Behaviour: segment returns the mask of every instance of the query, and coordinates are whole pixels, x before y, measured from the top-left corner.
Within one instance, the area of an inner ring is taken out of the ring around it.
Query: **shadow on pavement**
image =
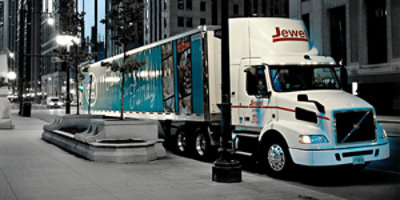
[[[315,186],[324,186],[328,187],[333,186],[367,185],[389,185],[398,184],[400,181],[400,174],[392,174],[379,171],[371,170],[367,168],[363,169],[357,169],[352,166],[341,166],[339,167],[299,167],[288,180],[298,182],[304,184]]]
[[[394,173],[388,173],[368,168],[368,166],[363,169],[355,168],[351,166],[325,167],[313,167],[297,166],[291,173],[291,174],[284,178],[279,178],[282,180],[299,183],[312,186],[329,187],[336,187],[356,185],[391,185],[400,183],[400,174]],[[267,176],[260,167],[260,166],[251,159],[243,157],[240,157],[239,159],[242,165],[244,171]]]

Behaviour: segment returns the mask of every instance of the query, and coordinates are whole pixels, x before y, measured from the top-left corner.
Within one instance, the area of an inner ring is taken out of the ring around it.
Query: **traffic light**
[[[84,92],[85,88],[84,84],[81,84],[79,88],[82,92],[83,90]]]

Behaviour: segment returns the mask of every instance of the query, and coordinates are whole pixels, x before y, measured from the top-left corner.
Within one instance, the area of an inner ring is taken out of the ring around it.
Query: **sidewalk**
[[[389,137],[394,137],[399,138],[400,136],[400,117],[398,116],[377,116],[377,120],[379,124],[383,126],[383,127],[386,131]]]
[[[380,123],[399,123],[400,125],[400,116],[382,116],[378,115],[377,117],[377,121]]]
[[[211,182],[211,170],[212,164],[197,161],[190,159],[168,154],[166,159],[143,164],[119,164],[91,162],[75,156],[41,140],[42,127],[46,122],[33,118],[23,118],[13,114],[12,119],[16,129],[0,132],[0,199],[4,200],[42,199],[46,200],[75,199],[94,199],[98,200],[123,199],[150,199],[177,200],[181,199],[200,200],[211,199],[215,200],[224,199],[341,199],[338,197],[304,188],[265,176],[243,172],[243,182],[232,184]]]

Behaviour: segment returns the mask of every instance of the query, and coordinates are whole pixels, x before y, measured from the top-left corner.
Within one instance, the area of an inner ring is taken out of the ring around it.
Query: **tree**
[[[123,114],[124,108],[123,110],[124,102],[124,88],[125,76],[130,73],[131,73],[136,70],[137,70],[141,67],[147,63],[144,61],[139,61],[139,60],[132,57],[129,58],[126,58],[123,64],[120,64],[116,61],[111,62],[113,63],[102,62],[101,65],[109,68],[114,72],[120,72],[121,80],[122,78],[121,89],[121,110],[120,119],[123,120]]]
[[[117,63],[103,63],[103,66],[111,67],[112,71],[119,72],[122,78],[121,81],[121,110],[120,119],[123,120],[124,102],[125,79],[126,73],[131,72],[141,66],[139,61],[132,59],[128,59],[126,52],[129,50],[129,46],[139,41],[138,31],[142,31],[143,8],[144,8],[142,1],[136,0],[111,0],[111,8],[110,12],[106,15],[106,19],[101,20],[101,23],[105,24],[107,29],[112,30],[112,39],[116,45],[123,48],[123,62],[122,66]]]
[[[79,115],[79,81],[80,83],[79,76],[79,71],[78,66],[80,62],[91,61],[93,56],[96,56],[97,52],[88,53],[88,43],[84,39],[84,33],[83,35],[84,27],[84,17],[85,13],[83,12],[79,13],[78,10],[78,4],[77,6],[78,1],[69,0],[64,2],[64,3],[60,8],[59,12],[62,29],[62,34],[74,36],[81,34],[81,38],[82,40],[79,45],[80,48],[78,48],[78,44],[74,44],[74,52],[67,52],[60,50],[59,54],[62,60],[70,62],[74,62],[74,68],[70,68],[75,74],[76,89],[77,105],[77,115]],[[69,68],[67,65],[67,73],[69,73]],[[67,83],[69,87],[69,80],[68,78]],[[69,100],[67,102],[69,105]],[[69,93],[69,91],[66,92]]]

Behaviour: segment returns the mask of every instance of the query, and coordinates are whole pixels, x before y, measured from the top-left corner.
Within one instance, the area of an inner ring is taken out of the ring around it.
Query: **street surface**
[[[211,164],[168,154],[166,158],[146,163],[126,164],[104,163],[89,161],[76,156],[40,139],[42,132],[42,128],[47,122],[31,117],[20,117],[16,115],[17,111],[13,110],[12,119],[16,129],[8,130],[0,130],[0,200],[76,200],[80,199],[107,200],[146,200],[150,199],[175,200],[183,199],[200,200],[208,199],[219,200],[245,200],[250,199],[254,200],[275,199],[313,199],[328,200],[343,199],[336,196],[324,193],[250,173],[243,172],[243,182],[234,184],[216,183],[211,180]]]
[[[35,110],[32,110],[31,116],[44,121],[49,122],[54,122],[52,121],[56,118],[53,116],[61,116],[65,115],[65,109],[64,107],[60,109],[48,109],[44,108]],[[76,107],[71,107],[71,114],[76,114]],[[81,111],[80,111],[81,113],[83,112]]]
[[[262,184],[259,180],[275,183],[278,185],[285,184],[281,186],[282,191],[290,190],[289,187],[297,187],[305,189],[307,191],[314,191],[325,195],[320,196],[316,195],[314,196],[307,194],[299,194],[294,198],[307,200],[338,198],[359,200],[394,199],[400,199],[400,156],[399,152],[400,140],[400,124],[390,123],[383,123],[382,125],[388,132],[389,136],[391,158],[387,160],[370,163],[363,171],[352,170],[352,168],[344,167],[315,168],[299,167],[296,171],[293,176],[284,180],[276,180],[264,174],[260,173],[253,161],[246,159],[240,159],[243,164],[244,172],[250,174],[250,179],[247,174],[243,177],[243,181],[240,185],[246,188],[251,188],[258,184]],[[61,176],[70,179],[77,179],[76,185],[73,188],[83,194],[87,190],[94,193],[98,190],[99,194],[104,194],[105,196],[97,195],[98,199],[103,199],[108,195],[109,199],[124,199],[110,191],[109,187],[118,191],[112,184],[100,185],[96,182],[104,178],[104,170],[118,176],[106,176],[110,179],[115,183],[125,188],[132,184],[130,178],[124,177],[124,172],[134,173],[137,168],[143,169],[144,165],[126,165],[95,163],[84,160],[70,155],[66,152],[56,147],[39,140],[38,135],[36,135],[34,146],[42,151],[54,151],[51,156],[55,160],[53,164],[79,163],[76,165],[68,165],[66,174]],[[46,121],[42,123],[53,122],[54,115],[64,115],[66,109],[49,109],[41,108],[32,110],[32,117]],[[204,166],[209,172],[211,168],[210,163],[204,163],[187,158],[183,158],[169,154],[167,161],[168,163],[168,169],[183,165],[172,161],[183,162],[190,161],[191,165]],[[190,186],[185,187],[185,182],[197,180],[187,180],[179,173],[195,173],[190,171],[178,172],[179,170],[170,175],[176,179],[182,179],[182,185],[173,186],[167,185],[168,180],[162,183],[164,187],[179,188],[183,190],[189,189]],[[12,167],[12,163],[5,164],[3,160],[5,156],[13,156],[1,153],[0,165],[3,175],[0,174],[0,188],[2,178],[7,176],[4,171],[4,166]],[[211,175],[207,174],[209,182],[204,183],[197,182],[199,191],[193,193],[201,196],[202,187],[206,185],[216,185],[211,180]],[[237,199],[263,199],[260,191],[253,187],[254,192],[258,193],[253,196],[239,197]],[[164,189],[160,189],[161,186],[155,186],[149,183],[151,187],[154,187],[154,192],[161,190],[167,193],[152,197],[164,198],[164,195],[171,195]],[[86,182],[96,183],[92,188],[79,190]],[[284,198],[288,199],[289,196],[284,197],[280,196],[263,196],[267,199],[279,199]],[[230,189],[225,190],[237,190],[237,184],[226,184]],[[20,172],[24,174],[35,173],[43,173],[39,171],[27,171]],[[157,166],[157,162],[151,163],[151,166],[160,170],[164,170]],[[68,177],[70,173],[77,174],[83,177]],[[26,165],[23,159],[14,165]],[[24,159],[32,159],[30,154],[24,155]],[[143,199],[147,195],[140,193],[139,199]],[[76,113],[75,106],[71,110],[72,115]],[[149,177],[136,177],[146,181]],[[193,198],[192,194],[180,197]],[[0,148],[4,146],[4,141],[0,143]],[[55,169],[54,173],[64,173]],[[51,195],[57,196],[58,195],[49,191]],[[37,180],[40,184],[47,184],[41,182],[42,180]],[[157,177],[151,176],[152,181]],[[41,164],[37,162],[37,165],[45,165],[45,163]],[[89,171],[92,167],[96,171]],[[53,188],[49,182],[49,188]],[[220,196],[215,197],[218,198],[225,199]],[[22,149],[20,153],[26,152]],[[197,167],[195,174],[198,174]],[[267,188],[272,186],[264,185]],[[17,113],[14,108],[13,113]],[[215,193],[220,192],[215,189]],[[170,196],[165,198],[170,200]],[[30,180],[34,183],[35,180]],[[83,198],[88,196],[83,195]]]

